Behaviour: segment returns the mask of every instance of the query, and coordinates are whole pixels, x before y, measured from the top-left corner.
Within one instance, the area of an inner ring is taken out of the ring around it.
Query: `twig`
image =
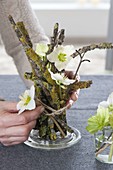
[[[64,138],[65,138],[65,134],[61,128],[58,123],[53,116],[50,116],[50,117],[56,125],[59,130],[61,133],[63,137]]]
[[[105,143],[101,146],[100,147],[100,148],[96,150],[96,153],[103,148],[106,144]],[[111,138],[112,134],[112,133],[108,136],[107,141]]]
[[[96,151],[96,156],[104,150],[109,146],[112,144],[108,143],[105,143],[97,150]],[[107,139],[107,142],[112,142],[108,139],[110,139],[113,133],[111,133]]]
[[[103,146],[105,147],[103,147],[96,152],[96,156],[98,156],[98,154],[99,154],[109,146],[112,145],[108,143]]]
[[[112,49],[113,48],[113,44],[112,43],[104,42],[103,43],[97,44],[92,44],[88,46],[84,46],[84,47],[79,49],[76,51],[74,51],[76,52],[72,54],[73,59],[74,58],[80,54],[82,55],[82,54],[95,49]]]
[[[80,61],[78,65],[77,69],[75,73],[74,78],[75,79],[79,70],[82,63],[82,62],[86,61],[90,62],[91,61],[87,59],[83,60],[83,58],[85,54],[84,52],[83,55],[78,51],[80,50],[76,50],[76,51],[80,57]]]
[[[65,135],[65,134],[60,126],[53,116],[54,115],[49,114],[46,109],[45,111],[44,109],[45,114],[49,116],[50,116],[50,117],[55,124],[59,130],[63,137],[64,139]]]

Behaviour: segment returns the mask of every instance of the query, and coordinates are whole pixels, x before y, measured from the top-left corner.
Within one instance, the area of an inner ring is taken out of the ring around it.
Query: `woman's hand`
[[[77,101],[79,95],[79,91],[81,90],[77,90],[77,91],[72,92],[70,96],[70,98],[67,103],[68,105],[68,110],[73,104],[73,103]]]
[[[68,109],[72,106],[75,101],[77,101],[79,94],[80,90],[75,91],[71,92],[70,97],[70,98],[67,103],[68,107]],[[66,72],[66,75],[69,77],[67,78],[73,79],[75,73],[70,71]],[[79,81],[80,80],[80,76],[78,75],[77,74],[76,80]]]
[[[31,111],[25,111],[21,114],[19,115],[17,114],[18,112],[16,108],[17,103],[15,102],[0,101],[0,141],[3,145],[8,146],[18,144],[23,142],[27,140],[30,132],[35,126],[36,122],[36,120],[44,109],[42,106],[40,106],[35,109]]]

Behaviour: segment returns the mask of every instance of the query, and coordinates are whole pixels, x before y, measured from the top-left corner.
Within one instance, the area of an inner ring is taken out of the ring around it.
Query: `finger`
[[[74,71],[65,71],[65,76],[66,74],[69,79],[73,79],[74,78],[78,81],[80,81],[80,77],[78,73],[75,78],[75,73]]]
[[[67,109],[68,109],[73,105],[74,101],[70,99],[67,103]]]
[[[75,101],[77,101],[79,95],[79,91],[81,90],[76,90],[78,91],[72,92],[72,93],[69,100],[68,99],[67,105],[67,109],[68,109],[72,106]]]
[[[25,142],[28,138],[29,137],[7,137],[5,138],[0,138],[0,141],[3,145],[8,146],[13,144],[11,143],[19,143],[17,144]]]
[[[30,131],[34,128],[36,124],[36,120],[33,121],[25,125],[18,126],[10,127],[6,129],[2,129],[2,131],[0,128],[0,137],[2,138],[3,136],[3,138],[8,136],[12,137],[16,137],[14,136],[19,137],[25,136],[23,137],[25,137],[29,135]]]
[[[65,73],[69,79],[73,79],[75,74],[75,72],[70,71],[66,71]]]
[[[2,115],[2,119],[0,121],[0,127],[9,127],[13,126],[22,125],[29,123],[29,122],[34,120],[38,118],[41,113],[44,109],[42,106],[40,106],[35,109],[31,111],[26,111],[19,115],[18,114],[4,113],[4,115]]]
[[[18,142],[7,143],[7,142],[2,144],[5,146],[9,146],[16,145],[24,142],[16,141]]]
[[[79,94],[79,90],[74,92],[73,92],[70,97],[74,102],[77,101]]]
[[[27,123],[31,121],[36,120],[44,110],[44,107],[42,106],[37,106],[39,107],[35,107],[37,108],[31,111],[26,111],[24,112],[20,115],[17,116],[24,117],[25,121],[25,124],[27,121]],[[24,122],[23,121],[23,123],[24,123]]]
[[[17,103],[15,102],[1,101],[0,102],[0,110],[5,111],[3,112],[7,111],[11,113],[13,113],[17,112],[17,108],[16,107]]]

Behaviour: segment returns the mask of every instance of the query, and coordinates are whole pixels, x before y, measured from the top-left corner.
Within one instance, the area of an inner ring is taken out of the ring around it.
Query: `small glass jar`
[[[105,127],[102,131],[97,131],[99,132],[95,133],[94,138],[95,136],[95,158],[101,162],[111,164],[113,164],[113,128],[109,127]]]
[[[60,134],[59,133],[58,131],[57,135],[57,139],[53,141],[49,139],[44,139],[40,138],[38,130],[32,130],[29,137],[27,141],[23,142],[27,145],[34,148],[39,149],[54,150],[67,148],[72,146],[73,145],[78,143],[81,138],[81,133],[79,132],[80,131],[72,127],[73,131],[74,132],[67,132],[67,136],[65,138],[61,138]]]

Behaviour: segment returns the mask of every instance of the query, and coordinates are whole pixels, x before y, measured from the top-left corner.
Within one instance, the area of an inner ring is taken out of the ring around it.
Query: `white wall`
[[[45,31],[47,35],[51,35],[51,31],[53,27],[54,23],[58,22],[59,23],[61,27],[66,29],[66,37],[77,38],[106,38],[107,34],[109,8],[109,4],[107,5],[104,4],[99,6],[100,7],[92,6],[85,6],[84,8],[73,4],[59,4],[61,5],[55,4],[32,4],[33,9],[35,10],[36,14],[38,17],[42,26],[43,26]]]

